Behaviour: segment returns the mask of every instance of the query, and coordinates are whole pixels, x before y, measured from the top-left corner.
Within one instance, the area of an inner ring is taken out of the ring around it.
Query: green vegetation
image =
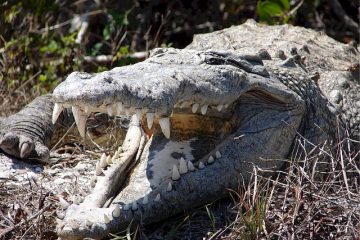
[[[100,72],[118,66],[130,64],[143,59],[149,49],[160,46],[167,47],[173,46],[180,48],[186,46],[192,39],[193,34],[212,31],[239,24],[250,18],[269,24],[289,23],[317,27],[321,24],[328,33],[338,37],[338,31],[333,33],[334,25],[338,24],[338,19],[326,19],[327,16],[333,16],[337,11],[331,4],[324,0],[261,0],[257,1],[229,0],[211,0],[207,1],[193,0],[189,5],[187,1],[170,1],[163,3],[156,1],[139,1],[125,0],[120,3],[114,0],[98,1],[87,0],[83,1],[27,0],[7,0],[0,3],[0,72],[0,97],[9,98],[5,93],[12,96],[10,102],[17,96],[26,96],[15,104],[11,104],[13,110],[17,110],[14,105],[20,107],[36,96],[50,91],[72,71]],[[350,17],[356,18],[356,13],[350,9],[357,9],[356,3],[346,0],[342,4]],[[359,36],[355,32],[353,36],[344,36],[341,40],[348,41]],[[135,52],[143,52],[141,56],[132,57]],[[345,23],[343,32],[348,34]]]

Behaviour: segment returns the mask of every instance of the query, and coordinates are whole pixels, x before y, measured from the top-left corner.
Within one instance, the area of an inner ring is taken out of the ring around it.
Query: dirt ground
[[[162,222],[145,227],[134,224],[124,232],[113,235],[109,235],[109,239],[358,239],[360,235],[360,175],[358,159],[359,152],[332,159],[333,172],[320,173],[306,166],[314,161],[321,161],[321,157],[317,155],[308,155],[306,159],[298,160],[295,155],[284,170],[274,178],[264,178],[255,170],[252,183],[247,186],[239,186],[238,191],[229,191],[229,197],[189,211]],[[82,152],[76,148],[70,149],[60,149],[51,156],[52,163],[47,165],[27,163],[11,158],[0,153],[0,240],[17,239],[57,239],[56,226],[59,210],[59,196],[72,204],[74,195],[86,196],[90,192],[91,188],[89,183],[94,171],[96,162],[99,156],[88,151]],[[317,175],[322,174],[322,179]]]

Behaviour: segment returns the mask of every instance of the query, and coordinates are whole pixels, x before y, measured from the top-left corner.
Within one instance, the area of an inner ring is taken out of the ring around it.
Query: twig
[[[39,33],[41,33],[53,30],[60,28],[69,24],[73,21],[73,19],[69,19],[69,20],[63,22],[55,25],[43,28],[37,31]],[[94,10],[96,11],[87,12],[89,13],[82,14],[82,17],[90,16],[99,14],[104,13],[104,10]]]
[[[4,236],[17,228],[23,224],[32,220],[37,217],[48,209],[52,204],[53,203],[49,203],[43,208],[29,218],[28,219],[24,219],[15,225],[5,230],[1,233],[0,234],[0,238],[4,237]]]
[[[84,59],[85,62],[89,62],[104,63],[108,63],[113,61],[114,57],[113,55],[100,55],[96,56],[85,56]],[[129,56],[128,57],[137,59],[141,60],[146,58],[147,56],[147,52],[136,52],[132,54],[127,55]]]

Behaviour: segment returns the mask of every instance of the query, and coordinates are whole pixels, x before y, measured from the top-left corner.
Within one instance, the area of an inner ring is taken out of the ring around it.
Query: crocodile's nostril
[[[112,83],[113,82],[113,78],[111,77],[105,77],[104,80],[106,83]]]

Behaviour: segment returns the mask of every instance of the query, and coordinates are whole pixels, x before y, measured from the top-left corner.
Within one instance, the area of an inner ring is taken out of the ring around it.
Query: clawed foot
[[[23,134],[17,132],[9,131],[10,132],[0,134],[0,149],[4,152],[8,154],[17,158],[24,159],[31,159],[36,160],[42,162],[47,162],[49,158],[50,154],[49,150],[41,141],[33,139]]]

